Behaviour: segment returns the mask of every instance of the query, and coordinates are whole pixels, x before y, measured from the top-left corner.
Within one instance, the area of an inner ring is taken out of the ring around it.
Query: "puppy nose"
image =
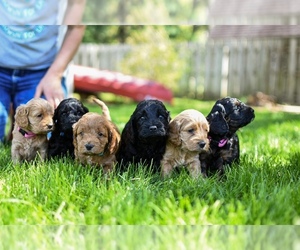
[[[202,150],[206,145],[206,143],[204,141],[200,141],[199,144],[199,146]]]
[[[53,124],[49,124],[47,125],[48,129],[52,129],[53,128]]]
[[[151,126],[149,127],[150,131],[154,131],[157,130],[157,126]]]
[[[91,150],[94,146],[93,144],[87,143],[89,144],[85,144],[85,146],[87,150]]]

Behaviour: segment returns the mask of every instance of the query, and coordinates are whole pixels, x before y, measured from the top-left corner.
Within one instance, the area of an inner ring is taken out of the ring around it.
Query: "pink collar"
[[[36,136],[36,134],[34,134],[34,133],[30,131],[26,131],[19,127],[18,126],[18,131],[26,138],[32,138]]]
[[[228,141],[228,139],[221,139],[218,144],[218,147],[224,147]]]
[[[218,147],[224,147],[228,141],[228,139],[221,139],[218,143]],[[212,139],[209,135],[208,139],[211,141]]]

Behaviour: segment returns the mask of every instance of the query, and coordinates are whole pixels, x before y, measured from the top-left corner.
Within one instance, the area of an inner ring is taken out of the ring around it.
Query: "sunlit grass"
[[[191,179],[185,170],[175,174],[170,178],[163,181],[159,175],[151,175],[143,166],[137,171],[130,170],[122,174],[116,173],[107,178],[102,175],[101,170],[85,167],[69,159],[53,160],[45,163],[37,162],[27,164],[13,165],[10,158],[10,146],[0,146],[0,225],[51,225],[55,226],[64,225],[177,225],[280,225],[299,224],[300,214],[300,153],[299,149],[300,129],[300,120],[299,115],[283,113],[273,113],[266,111],[256,111],[256,118],[252,123],[238,132],[240,138],[241,156],[240,164],[227,170],[225,178],[221,180],[214,177],[207,179]],[[113,120],[121,130],[135,108],[137,104],[129,102],[123,105],[114,103],[108,104]],[[187,108],[195,108],[207,115],[213,103],[190,100],[176,99],[173,106],[166,105],[172,116]],[[91,111],[100,112],[97,106],[89,104]],[[58,229],[57,227],[52,234],[56,235]],[[77,227],[72,232],[76,233]],[[69,235],[67,230],[64,234]]]

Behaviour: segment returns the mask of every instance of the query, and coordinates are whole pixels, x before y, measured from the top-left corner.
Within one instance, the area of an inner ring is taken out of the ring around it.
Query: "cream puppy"
[[[14,163],[34,160],[36,156],[39,156],[41,160],[45,159],[47,155],[48,144],[47,133],[53,130],[54,125],[53,122],[54,109],[49,102],[44,99],[40,98],[33,98],[25,104],[20,105],[16,110],[11,151],[12,159]]]
[[[209,148],[208,131],[209,133],[209,125],[204,115],[200,112],[196,110],[192,109],[188,109],[178,114],[175,118],[171,120],[170,125],[170,131],[165,152],[163,158],[161,162],[161,173],[163,177],[169,176],[174,168],[181,166],[186,166],[189,172],[192,177],[198,177],[201,173],[201,166],[199,158],[199,154],[203,152],[207,152]]]

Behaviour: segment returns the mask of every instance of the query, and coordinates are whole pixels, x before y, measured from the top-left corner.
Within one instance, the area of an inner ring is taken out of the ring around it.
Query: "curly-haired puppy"
[[[119,151],[117,153],[117,160],[121,167],[121,170],[125,170],[129,165],[131,163],[139,163],[146,164],[150,167],[151,165],[155,172],[159,172],[160,168],[160,162],[165,151],[166,143],[169,131],[170,116],[164,104],[158,100],[144,100],[139,103],[131,116],[129,121],[126,124],[122,132]]]
[[[212,156],[208,154],[211,154],[215,148],[220,148],[224,147],[228,140],[225,137],[229,131],[229,128],[227,123],[224,117],[223,113],[219,112],[220,111],[210,112],[209,118],[208,116],[207,119],[210,128],[209,131],[208,136],[210,147],[208,152],[203,152],[200,154],[201,166],[201,171],[203,175],[203,176],[207,176],[207,170],[206,159]]]
[[[234,162],[238,162],[240,154],[238,134],[237,136],[236,132],[237,130],[247,125],[252,122],[255,117],[254,110],[249,106],[242,102],[236,98],[227,97],[217,101],[213,107],[211,111],[206,118],[210,124],[210,130],[209,134],[210,142],[210,152],[204,160],[208,171],[213,173],[218,172],[221,176],[224,172],[224,165],[230,165]],[[221,117],[219,123],[214,120],[215,116],[219,116],[222,115],[227,124],[229,132],[225,133],[225,127]],[[224,131],[223,131],[222,127],[224,127]],[[204,158],[200,156],[200,158]]]
[[[72,129],[73,124],[77,122],[83,115],[89,111],[88,108],[83,105],[81,101],[80,101],[75,98],[69,98],[61,101],[57,108],[55,109],[53,118],[54,122],[54,129],[49,140],[48,156],[49,158],[58,156],[61,157],[65,156],[69,156],[74,159],[75,158],[74,154],[73,135],[73,127]]]
[[[175,118],[171,120],[170,125],[170,130],[165,153],[161,162],[162,174],[163,177],[169,176],[174,168],[181,166],[186,166],[189,172],[192,177],[198,177],[201,173],[201,166],[199,158],[199,154],[205,152],[209,149],[209,142],[208,137],[209,125],[205,117],[201,112],[192,109],[188,109],[178,114]]]
[[[53,130],[53,119],[52,119],[54,111],[53,107],[46,100],[39,98],[34,98],[29,101],[25,104],[20,105],[16,110],[15,117],[15,122],[13,131],[13,135],[11,151],[12,159],[14,163],[25,161],[29,161],[34,160],[37,155],[39,155],[41,160],[45,159],[47,155],[48,144],[47,133]]]
[[[107,106],[102,102],[98,100],[98,104],[102,104],[103,114],[101,115],[96,113],[90,112],[87,113],[80,118],[78,122],[73,125],[73,139],[75,158],[77,161],[85,165],[99,166],[103,167],[103,172],[107,173],[113,170],[116,161],[115,154],[118,148],[120,140],[120,134],[115,124],[113,124],[110,120],[109,112]]]

